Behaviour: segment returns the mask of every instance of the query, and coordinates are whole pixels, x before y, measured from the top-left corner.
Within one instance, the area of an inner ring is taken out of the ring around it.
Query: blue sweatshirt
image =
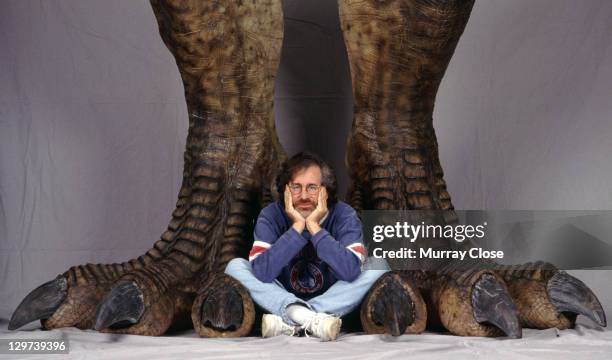
[[[352,281],[358,277],[366,254],[362,237],[362,224],[355,211],[346,203],[340,201],[328,208],[328,212],[321,222],[321,228],[313,237],[306,229],[300,234],[293,228],[292,224],[280,202],[274,202],[265,207],[258,217],[254,232],[254,242],[249,257],[254,274],[260,281],[269,283],[277,279],[289,291],[301,298],[307,299],[322,294],[337,280]]]

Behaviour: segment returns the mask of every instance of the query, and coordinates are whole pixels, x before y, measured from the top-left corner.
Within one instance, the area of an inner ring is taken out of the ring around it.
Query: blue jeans
[[[341,317],[358,307],[364,297],[374,282],[390,269],[384,259],[369,258],[358,278],[351,282],[338,280],[326,292],[307,301],[299,298],[292,293],[288,292],[277,279],[270,283],[265,283],[254,277],[251,265],[247,260],[240,258],[235,258],[228,263],[225,273],[233,277],[246,287],[254,301],[269,313],[281,316],[286,323],[292,325],[298,325],[286,315],[286,307],[292,304],[299,303],[318,313],[326,313]]]

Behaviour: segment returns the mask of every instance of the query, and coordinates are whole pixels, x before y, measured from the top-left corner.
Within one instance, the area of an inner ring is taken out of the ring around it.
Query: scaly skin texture
[[[277,0],[238,1],[151,0],[163,41],[174,56],[182,78],[189,117],[189,130],[184,158],[183,181],[168,229],[146,254],[122,264],[88,264],[74,267],[30,293],[15,312],[8,327],[14,329],[39,318],[47,329],[68,326],[120,333],[160,335],[170,329],[192,325],[202,337],[229,337],[249,335],[255,319],[255,307],[245,287],[222,272],[230,259],[246,256],[252,242],[253,224],[261,208],[277,196],[272,185],[285,155],[275,133],[272,107],[274,78],[279,60],[283,31],[281,3]],[[435,97],[442,78],[469,17],[474,1],[466,0],[339,0],[340,18],[351,66],[355,104],[353,128],[349,140],[347,156],[352,181],[348,201],[358,210],[392,210],[421,209],[448,210],[447,222],[457,221],[440,164],[432,117]],[[450,262],[432,271],[388,272],[376,282],[364,300],[360,315],[366,333],[420,333],[428,326],[444,328],[460,336],[520,336],[520,326],[571,328],[578,312],[589,315],[605,326],[605,315],[597,299],[584,284],[547,264],[531,264],[526,268]],[[583,295],[578,306],[571,295],[577,292]]]
[[[496,271],[505,281],[514,300],[519,310],[521,325],[530,328],[544,328],[555,327],[559,329],[564,329],[571,328],[575,325],[576,314],[558,312],[549,300],[549,296],[546,288],[549,281],[558,270],[550,264],[544,263],[536,263],[527,267],[517,266],[500,266]]]
[[[453,209],[438,158],[438,148],[432,121],[433,105],[438,87],[456,45],[468,19],[473,1],[449,2],[445,7],[431,1],[407,1],[403,0],[373,1],[340,0],[340,18],[348,53],[353,83],[354,101],[354,120],[347,155],[352,183],[349,193],[351,204],[361,209]]]
[[[347,157],[352,182],[349,191],[349,201],[354,208],[367,210],[406,210],[417,209],[452,210],[453,206],[443,178],[432,117],[435,97],[442,78],[471,12],[473,1],[339,0],[339,10],[341,23],[350,63],[355,104],[353,127],[349,139]],[[429,318],[439,318],[438,314],[448,301],[451,307],[458,305],[456,291],[458,283],[450,280],[460,274],[421,273],[407,275],[418,280],[410,284],[413,292],[423,292],[430,307],[427,311]],[[456,317],[457,321],[467,317],[465,306],[461,306],[462,316]],[[413,328],[408,327],[405,332],[421,332],[425,327]],[[375,285],[365,301],[377,292]],[[464,336],[473,333],[466,326]],[[374,311],[366,308],[362,314]],[[436,283],[438,291],[431,291]]]
[[[173,232],[169,228],[162,236],[162,240],[156,242],[154,246],[143,255],[123,263],[107,264],[90,264],[74,266],[59,276],[67,280],[67,295],[65,300],[52,316],[41,321],[44,329],[49,329],[72,326],[82,329],[87,329],[93,327],[95,319],[97,305],[112,286],[115,281],[128,272],[140,269],[160,258],[163,251],[167,244],[163,239]],[[177,209],[181,206],[177,204]]]
[[[136,324],[106,331],[146,335],[161,335],[173,324],[184,323],[196,295],[208,292],[197,287],[215,284],[214,278],[223,279],[223,269],[232,258],[246,256],[252,240],[252,222],[262,207],[274,198],[272,183],[285,156],[276,135],[273,113],[273,97],[274,79],[279,60],[283,34],[282,4],[278,0],[246,1],[164,1],[151,0],[162,39],[175,58],[184,85],[189,117],[189,129],[184,159],[183,181],[176,207],[167,230],[146,254],[123,264],[76,266],[61,275],[69,280],[66,297],[55,313],[42,321],[46,329],[73,325],[88,329],[93,325],[98,304],[117,284],[134,283],[143,296],[144,312]],[[251,300],[241,286],[234,282],[245,308],[247,320],[253,318]],[[216,332],[206,331],[199,326],[200,334],[211,336]],[[199,316],[201,308],[193,308],[194,316]]]
[[[453,206],[444,180],[432,118],[436,93],[472,10],[473,0],[339,0],[339,13],[351,69],[355,105],[353,125],[348,144],[347,157],[351,181],[348,199],[353,208],[363,210],[445,210],[447,223],[457,222]],[[388,307],[395,307],[393,311],[376,309],[373,305],[380,297],[397,296],[398,292],[384,294],[383,287],[394,288],[387,283],[394,281],[415,297],[414,303],[419,303],[422,295],[427,305],[426,314],[415,314],[417,320],[427,316],[431,327],[443,327],[457,335],[472,336],[520,336],[519,317],[523,326],[542,328],[555,327],[565,328],[574,326],[575,315],[564,315],[552,305],[547,292],[547,282],[557,269],[544,277],[534,268],[520,274],[509,270],[497,273],[491,269],[479,269],[478,263],[468,267],[450,262],[435,271],[406,271],[403,276],[376,283],[364,300],[361,316],[365,331],[379,333],[384,326],[373,324],[372,318],[385,318],[396,325],[385,325],[385,329],[397,329],[398,317],[393,313],[404,311],[396,302],[387,301]],[[401,326],[405,333],[421,332],[425,327]],[[504,317],[494,312],[495,307],[505,309]],[[594,307],[600,306],[598,302],[589,298]],[[510,295],[515,299],[519,312],[512,302]],[[418,305],[413,311],[426,311]],[[503,332],[491,323],[496,323],[503,328]]]
[[[178,214],[182,219],[177,225],[178,235],[172,241],[173,247],[164,258],[142,271],[127,274],[123,279],[135,281],[143,291],[146,299],[156,299],[195,274],[199,274],[199,284],[207,284],[210,277],[220,276],[227,262],[236,257],[244,257],[249,248],[252,231],[252,219],[256,217],[262,205],[271,200],[271,182],[284,156],[274,130],[273,103],[273,87],[282,41],[282,19],[281,4],[277,1],[240,2],[152,1],[162,38],[176,60],[184,84],[189,116],[189,131],[185,155],[185,170],[189,183],[186,211]]]
[[[245,256],[251,239],[252,223],[262,205],[271,200],[270,182],[285,156],[276,136],[272,109],[274,77],[278,64],[282,39],[282,19],[280,3],[276,1],[240,2],[152,1],[162,38],[176,60],[183,80],[189,116],[189,131],[185,155],[185,173],[188,183],[185,211],[174,212],[179,218],[174,228],[177,233],[171,241],[172,249],[153,265],[125,275],[122,280],[135,281],[144,294],[146,309],[154,305],[146,302],[169,297],[172,289],[198,273],[200,284],[211,284],[208,278],[220,276],[229,259]],[[131,333],[148,332],[156,322],[145,323],[141,321],[127,330]],[[239,284],[235,284],[246,305],[251,301]],[[196,322],[196,327],[202,335],[212,335],[202,325]],[[194,307],[192,317],[198,317],[202,307]],[[166,330],[158,326],[154,334],[161,334]]]

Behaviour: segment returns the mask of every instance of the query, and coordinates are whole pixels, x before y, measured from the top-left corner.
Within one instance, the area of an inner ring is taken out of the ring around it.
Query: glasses
[[[321,185],[310,184],[306,186],[306,190],[307,194],[312,195],[313,195],[317,194],[320,189]],[[290,184],[289,187],[290,191],[293,195],[297,195],[301,194],[302,190],[302,185],[298,184]]]

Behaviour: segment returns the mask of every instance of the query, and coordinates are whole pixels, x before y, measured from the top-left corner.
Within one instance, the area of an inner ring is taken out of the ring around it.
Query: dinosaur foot
[[[431,325],[442,325],[452,333],[461,336],[483,336],[487,337],[506,336],[519,339],[522,335],[517,309],[503,280],[492,272],[484,270],[470,270],[463,272],[456,272],[444,274],[436,278],[431,293],[431,302],[433,313],[431,319]]]
[[[236,337],[248,335],[252,328],[255,318],[255,309],[254,304],[247,290],[238,282],[229,276],[222,274],[215,277],[204,286],[194,302],[192,310],[192,321],[197,332],[203,337]]]
[[[416,289],[412,282],[400,273],[391,272],[384,275],[374,284],[364,300],[362,304],[361,313],[361,320],[363,328],[366,333],[373,334],[387,333],[395,336],[399,336],[405,333],[419,333],[423,331],[425,327],[427,314],[425,304],[420,294]]]

